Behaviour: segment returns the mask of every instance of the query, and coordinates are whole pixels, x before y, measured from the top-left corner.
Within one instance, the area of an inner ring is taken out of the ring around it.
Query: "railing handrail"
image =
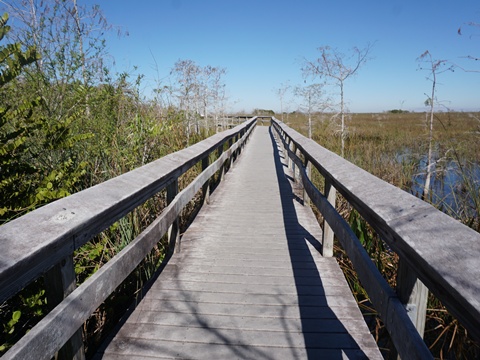
[[[225,162],[238,154],[256,124],[256,117],[232,129],[215,135],[187,148],[159,159],[149,164],[38,209],[0,227],[0,242],[2,249],[0,256],[0,303],[11,297],[29,283],[48,271],[47,276],[58,266],[63,267],[66,259],[71,259],[73,251],[88,241],[94,236],[162,190],[166,188],[168,205],[156,220],[128,245],[81,285],[77,288],[63,289],[65,298],[28,333],[1,358],[8,359],[42,358],[49,359],[72,337],[95,310],[135,268],[161,239],[176,220],[185,206],[192,200],[199,190],[209,191],[204,186],[217,171],[223,171]],[[201,160],[204,170],[184,189],[178,193],[178,177]],[[69,341],[71,347],[81,347],[81,331],[78,339]],[[219,158],[208,165],[209,155],[216,151]],[[69,263],[71,268],[61,274],[72,273],[74,278],[73,263]],[[223,147],[228,141],[229,149],[224,151]],[[68,351],[76,355],[78,348]]]
[[[19,218],[0,226],[0,242],[2,249],[0,253],[0,304],[24,287],[66,256],[90,240],[94,236],[160,191],[199,161],[240,132],[250,127],[257,119],[254,118],[232,129],[219,133],[180,151],[170,154],[150,163],[97,185],[46,205]]]
[[[285,125],[279,120],[272,118],[272,124],[282,136],[293,143],[307,161],[317,168],[326,181],[336,188],[393,250],[399,254],[401,260],[406,262],[416,275],[466,328],[474,338],[480,339],[480,234],[440,211],[418,198],[386,182],[363,170]]]

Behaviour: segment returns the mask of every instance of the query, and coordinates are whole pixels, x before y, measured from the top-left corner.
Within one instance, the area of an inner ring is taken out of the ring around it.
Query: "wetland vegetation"
[[[348,127],[348,135],[345,140],[344,158],[384,180],[418,197],[422,197],[426,174],[426,158],[429,146],[428,125],[427,114],[398,111],[380,113],[349,114]],[[433,157],[435,166],[432,175],[431,190],[426,201],[479,232],[480,194],[480,113],[472,112],[441,112],[435,114],[434,121],[435,131],[433,141],[434,148]],[[427,326],[425,334],[425,340],[435,356],[443,359],[475,358],[479,356],[479,345],[470,339],[465,329],[450,315],[438,300],[430,293],[427,312]],[[346,202],[339,199],[337,208],[349,222],[374,262],[392,287],[395,287],[398,256],[390,250],[368,225]],[[351,264],[340,246],[336,244],[335,253],[341,264],[348,281],[385,356],[389,356],[391,345],[385,330],[379,319],[374,316],[375,311],[371,306]],[[321,145],[336,153],[341,154],[342,143],[336,122],[332,120],[332,114],[319,113],[314,115],[312,138]],[[296,112],[283,115],[283,121],[307,137],[308,131],[308,115]]]

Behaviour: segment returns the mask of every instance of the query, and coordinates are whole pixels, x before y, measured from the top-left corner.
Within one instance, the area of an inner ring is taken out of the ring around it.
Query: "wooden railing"
[[[476,340],[480,340],[480,234],[441,212],[425,202],[383,181],[306,138],[277,119],[272,118],[272,125],[285,150],[297,179],[303,183],[306,203],[312,202],[324,217],[323,256],[333,256],[333,234],[337,237],[353,264],[360,280],[390,334],[399,355],[405,359],[420,359],[433,358],[422,340],[424,327],[428,288],[466,328]],[[348,201],[400,258],[396,290],[392,290],[369,257],[350,227],[335,209],[336,190]],[[310,180],[310,166],[314,166],[324,178],[324,194],[320,192]]]
[[[215,135],[203,141],[120,176],[45,206],[0,227],[0,303],[10,298],[36,279],[44,275],[49,301],[56,299],[57,306],[7,352],[1,359],[50,359],[59,351],[60,357],[80,359],[84,358],[81,327],[85,321],[150,252],[170,228],[170,245],[177,248],[176,222],[181,211],[199,191],[203,190],[205,197],[209,194],[208,184],[213,175],[219,171],[223,174],[226,161],[231,165],[241,151],[257,122],[255,117],[234,128]],[[81,285],[76,287],[72,253],[96,235],[152,197],[163,189],[167,190],[167,206],[156,220],[118,254]],[[203,171],[184,189],[178,193],[178,178],[189,169],[201,161]],[[218,159],[209,165],[209,155],[216,152]],[[228,143],[228,150],[223,150]]]

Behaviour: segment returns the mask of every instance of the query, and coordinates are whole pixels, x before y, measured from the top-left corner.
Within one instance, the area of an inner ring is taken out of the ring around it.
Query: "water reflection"
[[[451,159],[439,159],[437,152],[434,157],[435,163],[432,167],[432,173],[430,187],[429,201],[443,211],[452,216],[459,219],[472,219],[478,217],[478,202],[480,198],[480,165],[476,163],[460,163]],[[407,150],[396,155],[396,160],[403,164],[415,164],[416,171],[412,176],[410,190],[411,193],[418,197],[422,197],[427,173],[427,156],[416,157],[411,151]]]
[[[450,215],[461,220],[474,219],[478,217],[480,194],[480,164],[467,162],[463,163],[450,159],[444,158],[440,158],[437,151],[434,155],[434,163],[432,167],[432,175],[430,185],[429,201],[441,210]],[[408,148],[395,156],[395,160],[400,163],[405,167],[414,168],[410,186],[408,190],[417,197],[422,197],[425,180],[427,176],[427,155],[423,155],[413,154]]]

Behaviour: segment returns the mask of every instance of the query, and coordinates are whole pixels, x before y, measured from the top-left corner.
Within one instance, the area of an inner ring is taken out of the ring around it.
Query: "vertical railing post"
[[[243,139],[244,134],[246,133],[246,129],[244,129],[240,132],[238,140],[239,142],[237,150],[237,156],[241,156],[240,155],[243,149],[243,146],[245,139]]]
[[[292,145],[293,141],[290,138],[286,137],[286,142],[287,142],[285,154],[287,162],[287,166],[289,170],[290,169],[292,168],[292,161],[289,155],[289,150],[291,150]]]
[[[397,273],[397,284],[396,291],[400,300],[404,305],[411,320],[422,338],[423,338],[425,327],[427,302],[428,298],[428,289],[418,278],[409,266],[404,259],[400,258]]]
[[[73,255],[69,255],[47,272],[44,275],[45,288],[47,297],[47,303],[50,309],[52,309],[65,299],[76,287],[76,277],[73,259]],[[82,333],[82,328],[79,328],[75,333],[59,351],[56,355],[55,359],[62,360],[72,360],[84,360],[85,356]]]
[[[227,158],[228,166],[227,171],[230,171],[233,166],[234,158],[234,154],[232,153],[230,153],[230,155],[228,159]],[[232,147],[234,140],[234,138],[233,137],[228,140],[228,147],[227,152]]]
[[[333,251],[334,233],[328,223],[324,219],[323,224],[323,231],[322,252],[323,257],[329,257],[333,256]],[[330,204],[335,208],[336,204],[336,190],[327,178],[325,178],[325,196]]]
[[[219,180],[220,182],[223,181],[225,173],[225,163],[223,163],[220,168],[219,171],[220,171]],[[224,143],[222,143],[222,145],[218,147],[217,152],[217,157],[220,158],[224,151]]]
[[[293,174],[293,178],[295,182],[296,180],[296,165],[293,159],[293,156],[291,159],[289,156],[289,160],[291,161],[291,166],[290,168]],[[290,143],[290,151],[294,154],[296,154],[296,146],[292,139]]]
[[[310,198],[305,188],[305,184],[303,182],[303,202],[304,206],[310,206]],[[306,175],[308,179],[311,179],[311,164],[305,156],[305,169]]]
[[[209,203],[210,193],[210,177],[205,183],[202,188],[203,198],[204,202],[203,200],[204,205]],[[202,173],[209,165],[209,154],[202,159]]]
[[[168,240],[170,248],[170,251],[180,252],[180,248],[181,244],[180,245],[179,217],[177,217],[169,228],[168,233]],[[179,188],[178,187],[178,177],[172,183],[168,185],[166,189],[167,191],[166,198],[167,196],[167,205],[171,203],[174,199],[178,193]]]

